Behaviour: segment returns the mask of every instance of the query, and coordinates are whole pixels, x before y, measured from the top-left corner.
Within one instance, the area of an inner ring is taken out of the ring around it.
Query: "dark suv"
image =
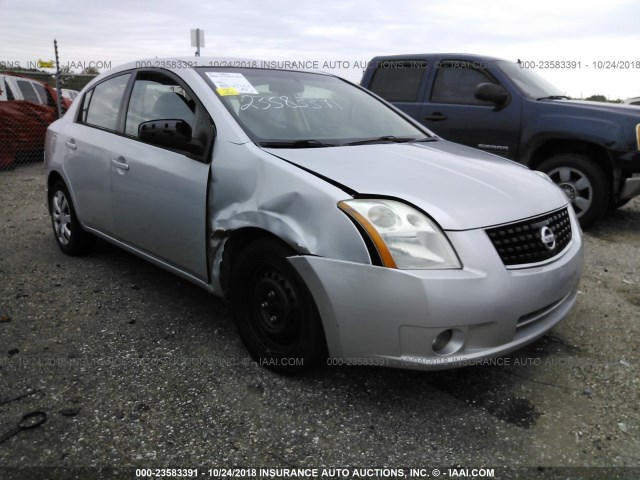
[[[640,107],[572,100],[555,87],[527,68],[524,64],[483,56],[463,54],[422,54],[376,57],[370,62],[360,84],[387,100],[443,138],[509,158],[546,173],[560,186],[571,200],[582,225],[587,226],[598,220],[608,209],[618,207],[640,193]]]

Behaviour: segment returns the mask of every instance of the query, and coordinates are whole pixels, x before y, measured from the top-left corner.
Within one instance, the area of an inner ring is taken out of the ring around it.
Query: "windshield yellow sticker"
[[[207,75],[214,84],[217,92],[221,95],[224,95],[218,91],[221,89],[233,89],[237,93],[227,93],[227,95],[252,94],[259,94],[253,86],[242,73],[228,72],[206,72]]]
[[[219,88],[215,89],[220,96],[224,96],[239,95],[238,89],[230,87],[226,87],[224,88]]]

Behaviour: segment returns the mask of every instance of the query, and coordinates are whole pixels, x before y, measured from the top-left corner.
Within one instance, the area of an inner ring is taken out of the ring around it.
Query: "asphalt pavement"
[[[640,478],[640,200],[634,200],[586,233],[586,265],[576,308],[566,320],[540,340],[494,364],[433,373],[369,367],[325,367],[304,376],[282,377],[254,363],[238,338],[228,305],[197,287],[100,240],[92,253],[83,257],[66,257],[56,246],[45,205],[43,168],[39,163],[0,174],[0,437],[14,428],[24,413],[43,410],[48,417],[42,425],[20,431],[0,444],[0,478],[151,478],[160,474],[204,478],[236,473],[235,478],[285,478],[287,473],[312,473],[309,469],[332,469],[322,478],[388,478],[384,469],[416,468],[411,478],[451,477],[465,469],[495,469],[493,478]]]

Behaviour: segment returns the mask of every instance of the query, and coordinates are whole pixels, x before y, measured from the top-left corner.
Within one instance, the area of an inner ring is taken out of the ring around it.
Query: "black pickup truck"
[[[390,102],[443,138],[503,156],[544,172],[561,187],[570,199],[583,227],[587,227],[603,216],[608,209],[619,207],[640,193],[640,107],[572,100],[520,62],[512,62],[490,57],[464,54],[413,54],[376,57],[367,65],[361,85]]]

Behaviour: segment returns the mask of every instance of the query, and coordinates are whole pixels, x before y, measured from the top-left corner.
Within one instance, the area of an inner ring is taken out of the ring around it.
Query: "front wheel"
[[[262,239],[252,243],[239,253],[232,266],[231,287],[231,303],[240,337],[250,354],[263,366],[280,373],[289,374],[299,373],[317,365],[325,355],[325,339],[318,312],[310,292],[286,257],[296,255],[291,249],[274,240]]]
[[[609,208],[611,193],[605,173],[588,157],[577,154],[558,154],[540,164],[537,169],[544,172],[560,187],[571,202],[582,227],[586,228],[600,219]]]
[[[67,189],[62,181],[57,181],[52,186],[49,192],[49,202],[50,212],[54,234],[57,244],[64,253],[70,255],[79,255],[84,253],[90,248],[94,241],[94,237],[83,230],[78,220],[71,198]]]

